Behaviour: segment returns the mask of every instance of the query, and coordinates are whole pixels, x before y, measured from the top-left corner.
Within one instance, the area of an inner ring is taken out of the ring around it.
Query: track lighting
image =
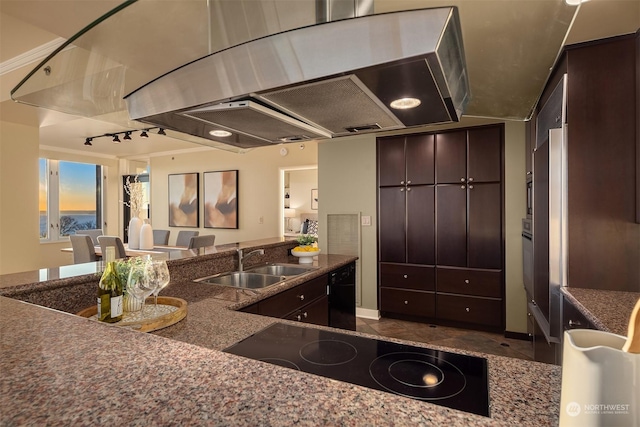
[[[119,135],[124,135],[122,139],[126,141],[130,141],[133,139],[131,135],[135,132],[140,131],[140,138],[149,138],[148,132],[155,129],[158,129],[158,135],[166,135],[164,128],[153,127],[151,128],[139,129],[113,133],[107,133],[102,135],[87,137],[85,139],[84,146],[93,146],[92,141],[96,138],[107,137],[112,138],[112,143],[120,143],[121,141]]]

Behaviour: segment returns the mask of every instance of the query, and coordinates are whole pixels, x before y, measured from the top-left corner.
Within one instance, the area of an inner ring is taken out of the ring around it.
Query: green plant
[[[318,238],[309,234],[303,234],[297,238],[297,242],[301,245],[311,245],[316,242],[317,242]]]
[[[127,293],[126,286],[131,268],[135,266],[141,266],[144,262],[144,257],[133,257],[123,260],[117,260],[115,264],[115,269],[118,276],[122,284],[125,296]],[[140,268],[136,270],[141,274],[143,270]]]

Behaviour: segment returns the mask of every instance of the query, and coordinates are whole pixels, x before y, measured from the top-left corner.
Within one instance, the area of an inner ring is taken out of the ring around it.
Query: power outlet
[[[264,224],[264,217],[262,216],[260,216],[258,220],[259,225],[260,224]]]
[[[361,225],[364,226],[371,226],[371,216],[361,216]]]

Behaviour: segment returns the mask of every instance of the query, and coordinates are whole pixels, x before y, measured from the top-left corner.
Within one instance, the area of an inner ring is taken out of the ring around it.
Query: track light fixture
[[[164,129],[155,127],[136,130],[132,130],[120,132],[112,133],[107,133],[102,135],[87,137],[85,139],[84,146],[93,146],[92,141],[96,138],[107,137],[112,138],[112,143],[120,143],[121,141],[119,135],[124,135],[122,139],[128,141],[132,141],[132,133],[140,131],[140,138],[149,138],[148,132],[155,129],[159,129],[158,130],[157,134],[166,136]]]

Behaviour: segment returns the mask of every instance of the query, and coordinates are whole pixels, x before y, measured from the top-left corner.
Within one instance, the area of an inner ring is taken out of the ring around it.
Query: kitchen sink
[[[307,273],[318,268],[316,267],[309,267],[301,266],[293,264],[270,264],[268,265],[262,265],[250,268],[251,269],[246,270],[247,272],[271,275],[280,276],[295,276]]]
[[[197,282],[248,289],[259,289],[267,287],[283,281],[285,278],[281,276],[248,272],[234,272],[230,273],[225,273],[206,277],[194,280]]]
[[[301,275],[317,269],[319,267],[307,266],[302,266],[294,264],[270,264],[255,266],[245,271],[241,271],[217,274],[193,280],[197,282],[248,289],[261,289],[281,282],[293,276]]]

